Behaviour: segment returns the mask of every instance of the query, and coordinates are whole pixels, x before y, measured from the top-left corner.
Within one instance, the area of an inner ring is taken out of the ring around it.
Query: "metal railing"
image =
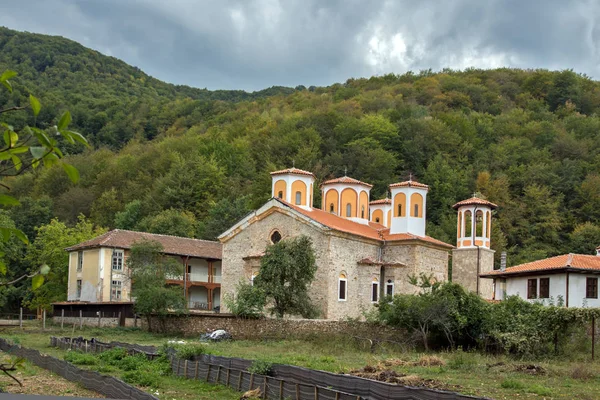
[[[221,275],[210,275],[207,273],[199,272],[186,273],[186,280],[189,282],[215,283],[221,283]],[[180,281],[184,281],[184,275],[167,275],[166,278],[167,280]]]

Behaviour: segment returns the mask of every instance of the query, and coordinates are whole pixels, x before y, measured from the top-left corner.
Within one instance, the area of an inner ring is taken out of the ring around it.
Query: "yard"
[[[276,363],[290,364],[334,372],[352,373],[375,379],[381,379],[412,385],[421,385],[498,399],[528,398],[537,399],[600,399],[600,362],[591,362],[589,354],[582,352],[572,352],[568,359],[551,357],[540,360],[517,359],[505,356],[495,356],[469,352],[442,352],[426,354],[392,348],[378,347],[374,353],[370,352],[368,346],[340,336],[314,338],[310,340],[268,340],[220,342],[207,345],[207,352],[211,354],[260,360]],[[209,398],[228,399],[238,398],[239,394],[226,388],[172,377],[163,376],[157,386],[159,397],[173,399]],[[87,328],[82,331],[76,331],[74,336],[95,337],[102,341],[117,341],[158,346],[173,338],[130,329],[99,329]],[[49,347],[49,336],[71,336],[71,330],[50,329],[44,332],[36,329],[22,332],[17,328],[6,328],[1,335],[28,347],[62,358],[66,352]],[[123,371],[116,368],[105,372],[122,377]],[[88,368],[102,368],[97,365]]]

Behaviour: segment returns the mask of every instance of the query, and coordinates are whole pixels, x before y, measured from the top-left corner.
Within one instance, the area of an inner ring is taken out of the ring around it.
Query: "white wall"
[[[586,299],[586,277],[596,278],[600,278],[598,275],[593,275],[575,274],[571,273],[569,276],[569,307],[600,307],[600,299]]]
[[[519,295],[522,299],[530,301],[542,302],[546,304],[553,302],[557,304],[559,296],[562,296],[564,302],[566,302],[566,274],[555,274],[551,275],[542,275],[521,277],[507,278],[506,281],[506,295],[508,296]],[[537,285],[538,295],[539,295],[539,278],[550,278],[549,299],[527,299],[527,283],[528,279],[538,279]],[[570,302],[568,306],[574,306]],[[572,293],[570,293],[570,298],[572,298]],[[498,285],[499,280],[497,280],[497,287]]]

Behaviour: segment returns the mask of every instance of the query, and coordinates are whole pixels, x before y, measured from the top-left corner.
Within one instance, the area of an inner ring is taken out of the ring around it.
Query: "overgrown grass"
[[[278,363],[296,365],[333,372],[346,372],[369,365],[376,365],[393,359],[402,361],[388,367],[400,373],[440,382],[461,393],[488,397],[496,399],[531,398],[574,399],[600,399],[600,362],[590,362],[588,354],[569,355],[578,362],[553,356],[546,359],[517,359],[506,356],[498,356],[466,351],[424,353],[406,351],[396,346],[377,347],[375,354],[371,353],[368,345],[342,335],[335,337],[314,337],[303,340],[258,340],[254,341],[238,340],[205,344],[202,348],[206,353],[257,360],[267,363]],[[125,342],[159,346],[168,340],[176,340],[181,338],[157,335],[135,330],[86,329],[81,332],[76,331],[76,336],[95,337],[103,341],[117,340]],[[148,371],[158,377],[158,381],[135,383],[139,385],[144,384],[157,385],[159,393],[169,399],[195,399],[190,385],[205,385],[199,393],[206,393],[210,390],[227,390],[220,387]],[[72,336],[66,332],[21,332],[17,329],[6,333],[14,340],[20,341],[23,346],[36,348],[62,358],[65,352],[49,347],[49,335]],[[85,368],[104,369],[110,374],[121,377],[129,371],[102,361],[97,364]],[[535,375],[520,371],[517,367],[533,363],[542,367],[547,373]],[[234,398],[240,395],[230,391],[215,395],[215,398]],[[131,373],[127,379],[137,380],[139,374]],[[206,394],[197,398],[212,398],[212,391],[210,396]],[[170,390],[174,390],[173,395],[165,395]],[[183,396],[183,392],[190,393],[187,397]],[[113,354],[113,358],[121,357]]]

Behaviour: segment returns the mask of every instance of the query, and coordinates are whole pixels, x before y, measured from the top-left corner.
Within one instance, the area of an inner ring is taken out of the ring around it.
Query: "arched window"
[[[329,209],[330,213],[334,213],[335,209],[334,205],[332,202],[329,207]]]
[[[298,190],[295,194],[295,203],[296,205],[300,205],[301,203],[302,193],[299,191]]]
[[[279,191],[278,194],[278,196],[276,196],[280,199],[283,199],[283,191]]]
[[[346,301],[347,297],[347,277],[345,273],[341,273],[339,276],[338,285],[338,301]]]
[[[378,216],[375,220],[376,223],[380,223],[380,219]]]
[[[419,205],[417,204],[414,205],[413,215],[414,217],[418,217],[419,215]]]
[[[361,207],[361,218],[363,218],[364,220],[365,216],[365,209],[364,205],[362,206]]]
[[[465,236],[463,237],[467,237],[467,238],[472,236],[472,214],[470,210],[466,210],[464,217],[465,229]]]
[[[352,207],[351,203],[347,203],[346,208],[346,215],[347,217],[351,217],[352,212],[350,211],[352,211]]]
[[[479,210],[476,213],[476,236],[478,237],[482,237],[483,235],[483,211]]]
[[[373,278],[371,286],[371,302],[375,303],[378,301],[379,297],[379,282],[377,278]]]
[[[402,216],[402,204],[398,204],[397,209],[397,215],[398,217]]]
[[[386,295],[389,296],[393,296],[394,294],[394,282],[390,279],[388,279],[386,283]]]
[[[278,232],[277,230],[273,232],[270,237],[271,243],[274,244],[278,243],[282,238],[282,236],[279,231]]]

